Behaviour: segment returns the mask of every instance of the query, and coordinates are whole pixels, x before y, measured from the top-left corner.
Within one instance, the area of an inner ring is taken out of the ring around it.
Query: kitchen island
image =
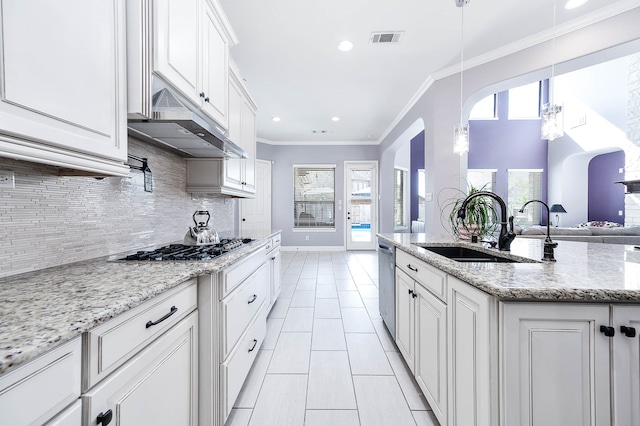
[[[484,424],[489,425],[579,425],[640,424],[640,340],[636,331],[640,326],[640,251],[631,246],[561,241],[555,251],[556,262],[542,262],[543,240],[515,239],[509,253],[442,236],[419,234],[378,234],[379,239],[396,247],[396,343],[442,425]],[[427,250],[428,246],[460,246],[511,259],[517,263],[457,262]]]

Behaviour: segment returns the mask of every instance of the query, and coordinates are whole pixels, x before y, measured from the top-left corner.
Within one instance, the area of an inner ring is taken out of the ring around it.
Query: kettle
[[[207,211],[196,211],[193,215],[193,219],[195,226],[189,228],[185,236],[184,241],[184,245],[195,245],[216,244],[220,242],[218,234],[216,230],[208,225],[210,218],[210,213]],[[199,222],[196,220],[196,216],[207,216],[206,222]]]

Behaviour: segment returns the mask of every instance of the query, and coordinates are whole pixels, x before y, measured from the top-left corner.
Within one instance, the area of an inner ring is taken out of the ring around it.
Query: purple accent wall
[[[508,120],[508,90],[497,94],[497,111],[498,119],[492,120],[470,120],[469,129],[470,148],[468,155],[468,169],[497,169],[496,178],[496,187],[494,191],[508,203],[508,174],[507,169],[540,169],[544,170],[542,178],[542,201],[547,201],[548,161],[548,143],[540,138],[540,129],[541,123],[539,119],[519,120]],[[542,225],[546,225],[546,212],[541,208]]]
[[[417,220],[418,216],[418,169],[424,169],[425,157],[425,151],[424,144],[425,132],[423,130],[411,140],[410,157],[410,186],[411,190],[410,197],[410,221]]]
[[[619,173],[619,169],[625,167],[625,154],[623,150],[609,153],[596,156],[590,161],[588,169],[588,221],[600,220],[609,221],[624,224],[624,213],[625,209],[624,202],[624,185],[620,184],[615,184],[612,182],[623,180],[624,175]],[[622,216],[617,215],[619,211],[623,212]]]

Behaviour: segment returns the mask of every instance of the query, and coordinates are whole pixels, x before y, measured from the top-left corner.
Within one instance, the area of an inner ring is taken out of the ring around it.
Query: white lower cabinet
[[[198,320],[196,311],[173,327],[95,387],[83,394],[83,416],[86,425],[146,425],[182,425],[186,426],[198,424],[197,406],[198,402]]]
[[[640,425],[640,306],[636,305],[629,306],[621,305],[613,305],[612,312],[612,324],[616,334],[612,340],[613,346],[612,368],[613,382],[613,402],[612,406],[614,425]]]
[[[448,425],[469,425],[488,426],[497,424],[497,359],[495,325],[495,317],[491,316],[495,309],[495,298],[449,275],[448,280],[449,289],[448,306],[448,387],[449,404]]]
[[[199,396],[200,400],[199,413],[199,424],[204,425],[224,425],[253,363],[266,334],[266,312],[270,298],[271,271],[269,254],[273,251],[270,241],[265,247],[236,262],[233,266],[215,274],[200,276],[198,280],[198,302],[200,342],[199,353]]]
[[[270,302],[267,311],[271,309],[275,303],[281,291],[281,261],[280,238],[279,236],[273,239],[273,243],[274,249],[268,254],[270,267]],[[276,238],[279,242],[275,243]]]
[[[81,390],[81,338],[76,338],[38,357],[24,365],[0,377],[0,424],[14,426],[35,425],[47,423],[65,425],[80,425],[71,414],[64,422],[60,416],[66,416],[70,405],[78,402]]]
[[[396,266],[396,343],[410,370],[413,374],[415,367],[415,302],[413,297],[415,285],[415,281]]]
[[[396,343],[409,368],[414,374],[417,382],[433,410],[441,425],[447,424],[447,308],[446,304],[424,287],[421,281],[416,281],[410,276],[398,267],[396,271]]]
[[[434,414],[441,424],[446,424],[447,412],[447,306],[440,300],[419,285],[416,285],[414,291],[417,295],[416,315],[415,363],[414,372],[417,383],[429,402]]]
[[[616,304],[512,303],[501,303],[502,320],[501,325],[504,387],[501,392],[503,424],[544,425],[636,425],[640,423],[640,306]]]
[[[45,426],[82,426],[82,404],[81,399],[77,399],[74,403],[65,409],[49,422],[46,423]]]

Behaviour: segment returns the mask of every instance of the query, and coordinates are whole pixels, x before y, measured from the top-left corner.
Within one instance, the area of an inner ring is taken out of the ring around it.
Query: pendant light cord
[[[554,0],[553,5],[553,16],[552,39],[552,57],[551,74],[551,78],[549,81],[549,98],[548,102],[550,106],[554,106],[554,100],[553,91],[551,87],[555,74],[555,70],[556,42],[555,38],[556,22],[556,0]]]
[[[463,64],[464,58],[464,4],[461,8],[461,51],[460,70],[461,68],[460,75],[460,114],[462,114],[463,98],[463,76],[464,68]],[[460,115],[460,120],[462,123],[462,115]]]

